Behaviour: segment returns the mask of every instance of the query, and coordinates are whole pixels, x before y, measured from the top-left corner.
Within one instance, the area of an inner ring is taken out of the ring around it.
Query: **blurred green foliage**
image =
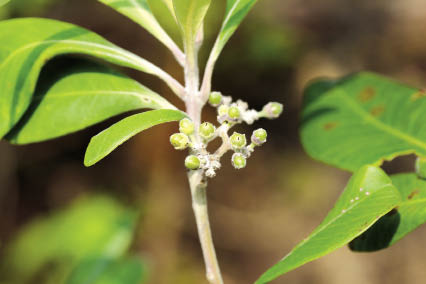
[[[74,201],[68,208],[54,212],[45,217],[41,217],[22,228],[21,231],[7,249],[1,265],[2,270],[0,278],[8,283],[32,283],[36,280],[40,283],[52,283],[61,284],[75,265],[89,257],[100,257],[108,259],[108,266],[112,267],[117,273],[122,274],[127,269],[126,265],[114,264],[113,260],[123,256],[130,246],[138,214],[133,210],[127,208],[106,196],[94,196],[92,197],[82,197]],[[108,283],[106,282],[87,282],[91,283]],[[128,264],[134,266],[133,260]]]

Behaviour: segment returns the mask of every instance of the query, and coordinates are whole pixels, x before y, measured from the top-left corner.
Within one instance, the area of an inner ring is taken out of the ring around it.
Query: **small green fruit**
[[[170,142],[175,149],[178,150],[183,150],[187,148],[190,142],[188,136],[182,133],[175,133],[177,134],[173,134],[170,138]]]
[[[241,113],[238,107],[234,106],[231,106],[228,111],[228,115],[232,120],[236,120],[240,118],[241,117]]]
[[[185,160],[185,164],[186,168],[190,169],[191,170],[196,170],[200,168],[200,161],[198,157],[194,155],[189,155],[191,156],[187,156]]]
[[[241,133],[234,132],[232,136],[230,138],[230,142],[233,149],[240,149],[246,146],[247,142],[246,140],[246,136],[243,134],[239,134]]]
[[[264,106],[263,111],[266,115],[266,117],[271,119],[279,117],[283,111],[283,105],[279,103],[275,102],[271,102]]]
[[[214,137],[214,135],[216,131],[216,127],[212,124],[208,122],[205,122],[201,124],[199,128],[199,133],[202,138],[206,140],[209,140]]]
[[[187,118],[185,118],[179,122],[179,131],[187,135],[191,135],[194,133],[195,127],[194,123],[189,119]]]
[[[259,146],[265,143],[267,139],[267,131],[261,128],[254,131],[252,136],[251,139],[252,143],[256,145],[257,146]]]
[[[415,167],[417,175],[422,179],[426,179],[426,158],[418,157],[416,161]]]
[[[209,97],[209,101],[210,105],[214,106],[215,107],[220,105],[222,101],[222,97],[223,98],[221,93],[219,92],[212,92]]]
[[[247,161],[245,156],[239,153],[234,153],[232,157],[232,166],[233,164],[234,168],[239,169],[245,168],[246,166]]]

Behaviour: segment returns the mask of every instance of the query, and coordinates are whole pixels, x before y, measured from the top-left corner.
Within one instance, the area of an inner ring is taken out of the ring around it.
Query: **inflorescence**
[[[235,169],[241,169],[245,167],[248,159],[254,151],[255,147],[263,145],[267,139],[267,131],[261,128],[254,131],[251,136],[249,145],[245,135],[235,132],[230,137],[228,133],[236,124],[246,123],[250,125],[261,118],[275,119],[279,117],[283,110],[283,105],[279,103],[273,102],[269,103],[263,107],[262,111],[257,111],[249,108],[247,103],[240,100],[233,102],[231,97],[224,96],[218,92],[212,92],[209,98],[209,104],[217,109],[217,120],[221,126],[217,127],[209,122],[203,122],[197,130],[195,125],[190,119],[186,118],[179,122],[179,133],[175,133],[170,137],[170,141],[174,148],[178,150],[184,150],[189,148],[190,154],[185,160],[185,166],[190,170],[203,170],[206,177],[214,178],[217,170],[221,168],[220,158],[229,151],[234,151],[231,162]],[[207,150],[208,143],[217,138],[222,139],[222,145],[213,153],[209,153]]]

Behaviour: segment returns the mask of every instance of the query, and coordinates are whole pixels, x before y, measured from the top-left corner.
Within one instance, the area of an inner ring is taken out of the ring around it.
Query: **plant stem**
[[[205,178],[203,169],[195,171],[189,171],[188,176],[192,199],[192,205],[196,221],[197,228],[206,268],[206,276],[210,284],[223,284],[222,277],[217,259],[212,237],[208,215],[207,200],[207,182],[203,179]],[[201,140],[198,134],[198,129],[201,122],[201,114],[204,103],[200,97],[199,88],[200,83],[198,61],[198,50],[201,45],[202,38],[200,34],[199,41],[195,43],[191,42],[186,42],[185,47],[185,87],[186,93],[185,98],[186,110],[188,115],[194,123],[196,130],[194,136],[197,141]]]
[[[223,284],[222,276],[220,271],[213,242],[211,232],[208,214],[207,199],[206,191],[207,189],[207,183],[203,179],[203,172],[199,170],[200,171],[192,171],[188,173],[188,176],[191,190],[192,200],[192,205],[196,220],[197,227],[204,258],[206,269],[206,276],[208,281],[212,284]]]

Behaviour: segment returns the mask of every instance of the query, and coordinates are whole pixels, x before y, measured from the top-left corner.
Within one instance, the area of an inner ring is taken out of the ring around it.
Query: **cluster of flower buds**
[[[203,170],[207,177],[214,177],[217,170],[221,167],[220,160],[225,153],[231,150],[234,152],[231,161],[234,168],[239,169],[245,168],[248,159],[254,151],[255,147],[263,145],[267,139],[267,131],[261,128],[254,131],[251,136],[249,145],[245,135],[235,132],[230,136],[227,134],[234,125],[242,123],[252,124],[257,120],[261,118],[267,118],[271,119],[278,118],[283,110],[283,106],[279,103],[272,102],[265,105],[260,112],[249,108],[247,103],[240,100],[233,102],[231,97],[224,96],[218,92],[212,92],[209,98],[209,104],[217,109],[218,114],[217,119],[220,124],[218,128],[211,123],[203,121],[197,130],[195,125],[190,119],[186,118],[180,121],[179,126],[179,133],[174,134],[170,137],[170,141],[175,149],[180,150],[190,149],[190,154],[185,160],[185,165],[188,170]],[[219,137],[222,139],[222,144],[218,150],[214,153],[207,152],[207,143]]]

